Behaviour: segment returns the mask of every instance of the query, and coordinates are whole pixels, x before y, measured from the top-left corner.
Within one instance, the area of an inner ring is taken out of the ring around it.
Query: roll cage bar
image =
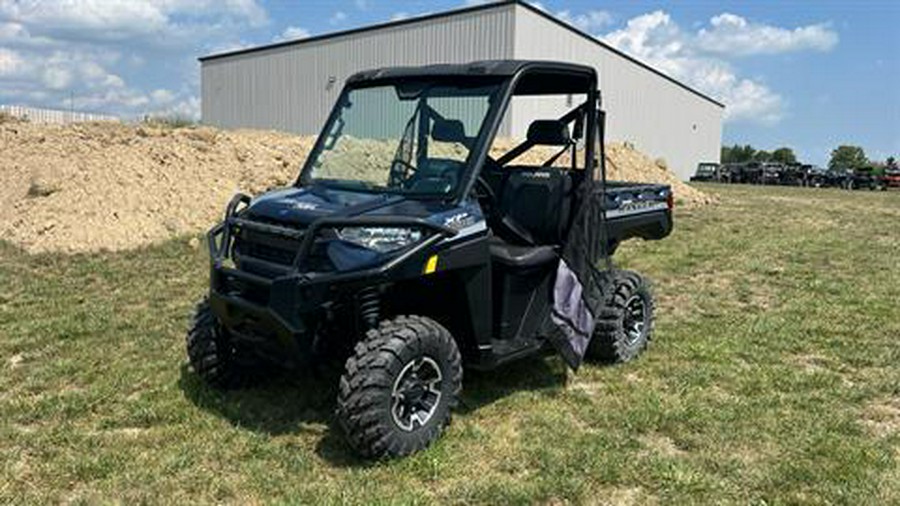
[[[600,108],[600,93],[597,87],[597,72],[591,67],[554,62],[521,62],[520,66],[509,76],[499,95],[501,100],[494,104],[488,118],[488,127],[476,144],[477,151],[473,150],[470,163],[464,178],[465,183],[454,196],[454,201],[458,201],[471,192],[479,171],[489,156],[488,153],[513,96],[529,95],[534,96],[560,94],[587,94],[587,100],[558,119],[567,125],[582,116],[586,120],[585,145],[585,176],[582,182],[593,180],[597,165],[595,145],[591,140],[597,138],[599,126],[602,122],[599,112]],[[497,161],[502,166],[533,147],[534,143],[527,139]],[[600,166],[601,176],[605,180],[604,164],[601,160]],[[602,138],[600,144],[602,150]]]

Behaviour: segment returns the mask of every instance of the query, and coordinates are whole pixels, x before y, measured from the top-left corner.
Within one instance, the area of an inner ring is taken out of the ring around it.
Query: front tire
[[[377,459],[404,456],[424,449],[439,437],[450,420],[452,408],[456,406],[462,385],[462,369],[460,353],[454,340],[446,329],[431,319],[419,316],[403,316],[382,322],[377,329],[370,330],[364,339],[356,345],[354,354],[347,360],[345,372],[340,381],[336,415],[338,422],[354,450],[364,457]]]
[[[637,357],[647,346],[652,336],[654,321],[654,302],[649,284],[642,276],[634,272],[625,270],[615,272],[613,294],[596,318],[595,329],[587,351],[587,357],[593,360],[620,363],[629,361]]]
[[[211,309],[208,299],[204,298],[197,304],[191,327],[186,338],[187,354],[191,365],[196,374],[212,387],[223,390],[237,388],[250,385],[260,377],[257,363],[250,363],[249,358],[240,356],[227,330],[220,323]]]

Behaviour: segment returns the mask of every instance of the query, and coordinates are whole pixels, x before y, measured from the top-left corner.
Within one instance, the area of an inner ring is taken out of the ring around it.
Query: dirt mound
[[[293,181],[315,139],[268,131],[228,131],[209,128],[175,128],[99,123],[59,126],[11,122],[0,125],[0,234],[5,239],[31,252],[54,251],[70,252],[127,249],[206,229],[221,217],[225,203],[238,189],[252,194]],[[710,197],[678,181],[671,173],[627,147],[612,145],[610,149],[610,178],[674,184],[677,198],[689,205],[707,203]]]
[[[208,228],[222,213],[224,204],[236,190],[256,192],[291,181],[296,175],[298,164],[311,147],[312,139],[270,132],[252,131],[221,131],[209,128],[175,129],[141,127],[113,124],[83,124],[68,126],[18,124],[0,126],[0,232],[4,238],[31,251],[84,251],[104,249],[117,250],[129,248]]]
[[[616,143],[612,143],[607,146],[608,165],[607,163],[608,178],[613,180],[668,184],[672,186],[675,198],[681,204],[692,206],[710,204],[715,202],[715,198],[685,183],[669,170],[664,159],[652,159],[628,145]]]

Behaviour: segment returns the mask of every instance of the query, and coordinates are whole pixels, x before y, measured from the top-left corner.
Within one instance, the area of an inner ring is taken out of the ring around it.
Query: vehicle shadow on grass
[[[301,432],[305,423],[329,423],[337,389],[336,382],[330,382],[313,374],[301,373],[291,376],[284,374],[262,381],[256,387],[221,391],[206,385],[199,376],[193,372],[187,363],[181,366],[179,385],[186,398],[200,408],[218,415],[239,427],[273,435]]]
[[[252,388],[227,391],[219,391],[208,386],[186,365],[181,366],[179,386],[188,400],[198,407],[223,418],[236,427],[270,435],[299,434],[307,433],[321,436],[315,451],[321,458],[338,467],[367,467],[374,463],[358,457],[345,441],[333,415],[340,372],[336,371],[319,374],[304,372],[285,374]],[[564,386],[566,381],[566,371],[558,359],[534,357],[487,372],[466,371],[462,398],[456,412],[464,416],[518,391],[554,390]],[[328,426],[322,436],[321,425]]]
[[[316,453],[331,464],[340,467],[366,467],[373,463],[358,457],[343,439],[341,431],[333,417],[339,373],[330,371],[324,373],[300,372],[284,373],[263,382],[252,388],[219,391],[205,384],[185,363],[181,368],[179,386],[188,400],[198,407],[223,418],[236,427],[274,436],[287,434],[298,435],[308,434],[320,438],[316,446]]]
[[[567,379],[567,373],[561,361],[557,357],[535,356],[501,366],[495,370],[485,371],[465,370],[463,394],[456,412],[467,414],[480,409],[517,392],[528,391],[557,390],[565,386]]]

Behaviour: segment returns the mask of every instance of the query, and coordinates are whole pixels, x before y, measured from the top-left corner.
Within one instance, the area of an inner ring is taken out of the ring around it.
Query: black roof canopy
[[[515,89],[515,94],[570,93],[584,93],[597,84],[596,72],[594,68],[583,65],[564,62],[537,60],[487,60],[458,64],[439,64],[415,67],[411,66],[388,67],[357,72],[346,80],[350,86],[392,80],[441,77],[467,79],[476,79],[482,77],[510,78],[520,73],[526,73]]]

